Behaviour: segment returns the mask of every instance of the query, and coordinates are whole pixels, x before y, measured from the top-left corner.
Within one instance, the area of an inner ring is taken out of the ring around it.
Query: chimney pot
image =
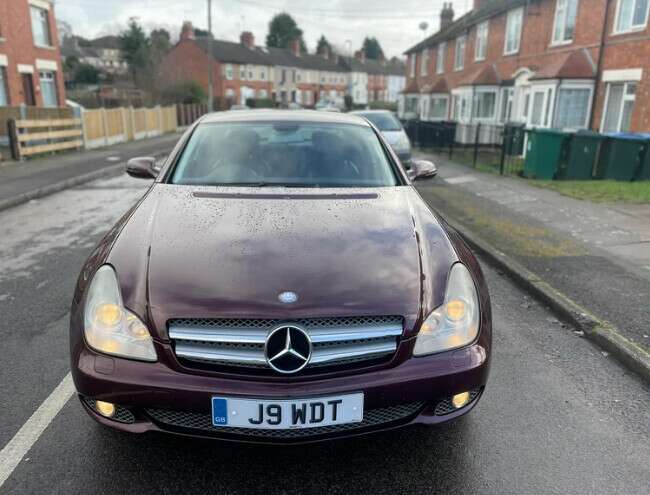
[[[194,30],[192,23],[189,21],[184,21],[182,26],[180,39],[183,40],[191,40],[195,39]]]
[[[254,48],[255,44],[255,39],[253,33],[249,31],[243,31],[240,36],[240,43],[250,49]]]
[[[440,30],[442,30],[452,23],[454,18],[454,11],[451,3],[443,3],[443,7],[440,14]]]
[[[290,41],[289,46],[290,49],[293,55],[299,57],[301,53],[300,46],[300,40],[298,39],[294,39]]]

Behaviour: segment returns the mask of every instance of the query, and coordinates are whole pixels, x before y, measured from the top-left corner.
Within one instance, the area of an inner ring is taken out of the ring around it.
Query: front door
[[[23,90],[24,101],[27,106],[36,106],[35,98],[33,80],[32,74],[26,73],[21,74]]]

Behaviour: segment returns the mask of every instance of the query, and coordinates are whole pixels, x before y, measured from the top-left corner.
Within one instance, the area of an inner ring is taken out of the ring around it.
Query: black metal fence
[[[410,120],[403,123],[406,132],[414,146],[436,154],[443,154],[451,160],[482,170],[503,174],[521,174],[523,167],[523,156],[525,137],[525,130],[522,124],[484,124],[480,123],[466,124],[449,121],[430,122],[415,120]]]

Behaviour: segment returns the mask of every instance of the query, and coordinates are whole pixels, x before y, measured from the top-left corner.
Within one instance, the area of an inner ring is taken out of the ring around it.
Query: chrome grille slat
[[[265,342],[270,331],[279,324],[292,323],[300,325],[308,333],[313,345],[311,360],[307,368],[348,363],[359,363],[373,359],[386,358],[396,352],[398,340],[403,330],[403,318],[398,316],[362,316],[360,317],[338,317],[282,320],[278,319],[175,319],[168,322],[169,337],[174,341],[176,355],[183,359],[221,366],[237,366],[258,368],[267,366],[264,351]]]

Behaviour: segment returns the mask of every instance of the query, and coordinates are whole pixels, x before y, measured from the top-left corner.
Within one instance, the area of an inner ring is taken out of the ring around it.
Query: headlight
[[[101,352],[117,356],[147,361],[156,361],[157,357],[150,334],[148,329],[136,315],[124,308],[115,272],[109,265],[103,265],[96,272],[88,290],[84,314],[84,330],[86,341],[90,347]]]
[[[417,337],[413,352],[414,356],[420,356],[448,350],[464,346],[472,342],[478,334],[479,318],[479,308],[477,292],[472,278],[467,268],[458,262],[452,267],[447,284],[444,303],[430,314],[423,323]]]

